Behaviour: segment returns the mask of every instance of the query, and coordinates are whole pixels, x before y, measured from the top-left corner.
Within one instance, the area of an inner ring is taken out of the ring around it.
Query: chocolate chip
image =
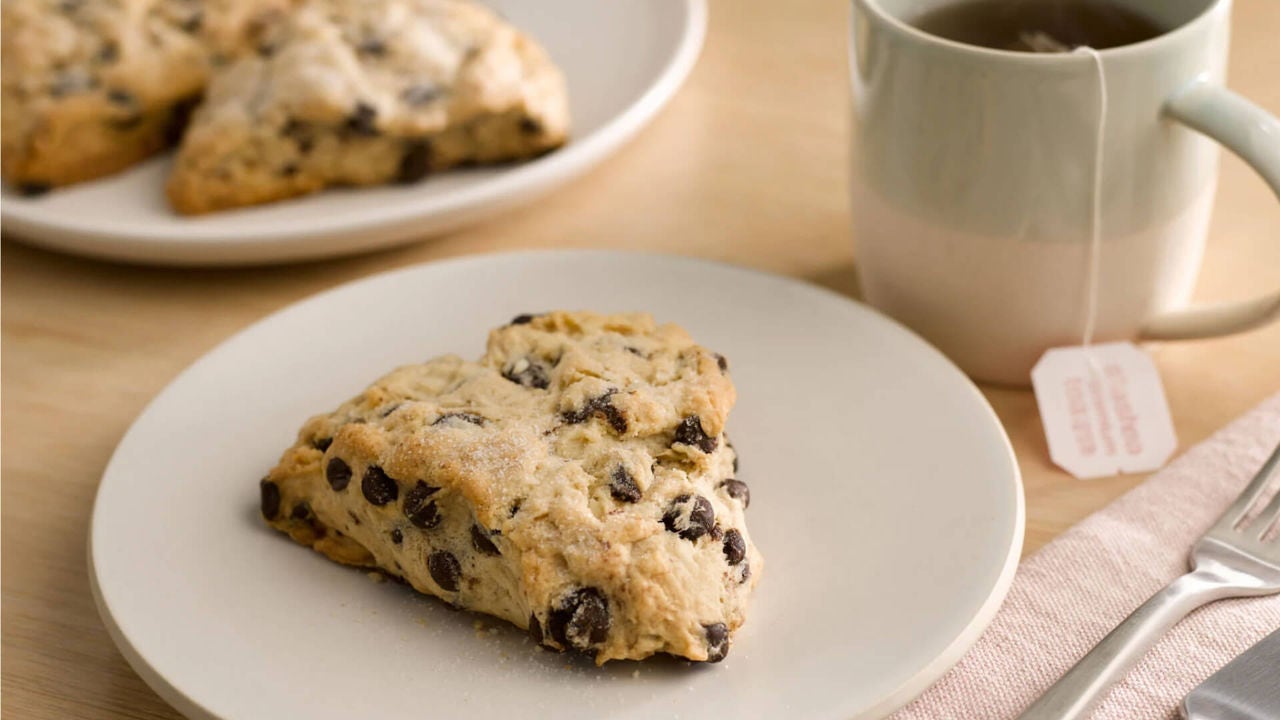
[[[43,195],[51,191],[53,187],[51,184],[38,182],[28,182],[20,185],[18,189],[23,196],[30,197],[35,197]]]
[[[695,415],[686,416],[675,430],[673,444],[679,443],[695,447],[705,453],[712,453],[716,448],[718,443],[715,437],[708,436],[703,429],[699,416]]]
[[[454,555],[446,551],[439,550],[431,553],[428,558],[428,569],[433,580],[445,591],[454,592],[458,590],[461,573],[460,564]]]
[[[343,460],[337,457],[330,459],[326,467],[326,477],[333,490],[338,491],[343,491],[347,487],[352,476],[352,471],[349,465]]]
[[[611,476],[610,493],[613,498],[621,502],[635,503],[641,499],[641,493],[635,481],[624,466],[620,465],[614,469]]]
[[[740,531],[736,529],[731,529],[725,532],[723,544],[723,551],[729,565],[733,566],[739,564],[745,559],[747,550],[745,541]]]
[[[200,99],[197,96],[180,101],[171,108],[166,119],[164,131],[165,142],[169,145],[174,145],[178,144]]]
[[[407,184],[416,182],[427,176],[431,169],[433,153],[433,147],[430,141],[424,140],[416,140],[407,142],[398,167],[396,179],[398,183]]]
[[[615,406],[610,403],[605,405],[602,409],[605,418],[614,431],[620,434],[625,433],[628,427],[628,423],[625,416]]]
[[[298,174],[300,169],[297,163],[288,163],[281,167],[280,174],[284,177],[292,177]]]
[[[525,117],[520,119],[519,127],[522,132],[530,135],[541,134],[543,131],[543,127],[540,122],[532,118]]]
[[[268,520],[274,520],[279,512],[281,500],[281,496],[279,488],[277,484],[264,478],[260,483],[260,497],[261,512],[264,518]]]
[[[301,154],[306,154],[310,152],[314,145],[311,126],[295,119],[289,119],[281,129],[282,135],[295,141]]]
[[[312,441],[312,446],[319,451],[324,452],[333,444],[333,437],[323,437],[321,438],[317,438]]]
[[[108,101],[114,104],[122,106],[131,106],[137,103],[134,95],[124,90],[114,88],[107,91],[107,97]]]
[[[717,524],[712,527],[708,535],[714,540],[718,541],[722,539],[724,532],[721,527]]]
[[[667,530],[676,533],[683,539],[694,541],[711,531],[715,523],[715,512],[709,501],[701,496],[692,496],[685,494],[675,498],[662,520]]]
[[[440,425],[455,419],[469,423],[478,426],[483,426],[486,421],[483,417],[472,413],[464,412],[450,412],[442,415],[432,423],[433,426]]]
[[[546,369],[535,360],[525,357],[517,360],[503,372],[503,377],[522,386],[538,389],[545,389],[549,387],[549,377]]]
[[[603,417],[614,430],[620,434],[626,432],[628,425],[625,415],[612,404],[611,397],[618,391],[610,390],[601,396],[591,399],[580,410],[564,412],[561,416],[563,421],[570,424],[578,424],[596,416]]]
[[[732,463],[732,470],[737,474],[739,467],[739,460],[738,456],[734,450],[734,455]]]
[[[385,56],[387,49],[385,44],[381,39],[375,38],[366,38],[359,43],[356,48],[359,54],[375,57]]]
[[[362,491],[365,498],[371,503],[377,506],[383,506],[397,499],[399,494],[398,484],[395,480],[389,477],[381,467],[372,464],[366,470],[362,479]]]
[[[720,487],[731,497],[742,502],[744,510],[749,507],[750,499],[750,493],[749,488],[745,482],[731,478],[720,483]]]
[[[403,534],[401,530],[397,528],[398,529],[393,529],[390,533],[390,537],[394,545],[398,545],[402,544],[403,540]]]
[[[531,614],[529,619],[528,632],[534,642],[540,645],[543,640],[543,635],[541,626],[535,614]]]
[[[719,368],[722,373],[728,373],[728,366],[727,359],[723,355],[716,353],[715,356]]]
[[[548,616],[547,630],[551,637],[565,647],[581,650],[585,650],[604,641],[607,637],[610,621],[608,601],[601,591],[594,588],[582,588],[571,593],[563,598],[558,606],[552,609]]]
[[[439,511],[437,504],[434,500],[429,500],[424,502],[420,505],[411,513],[407,509],[409,504],[406,499],[406,516],[410,523],[419,528],[428,530],[433,529],[439,526],[443,520],[443,516]]]
[[[115,62],[119,57],[119,48],[117,44],[109,41],[102,46],[94,58],[96,62],[105,64]]]
[[[379,132],[376,126],[377,110],[374,106],[364,102],[358,102],[353,111],[348,117],[345,123],[345,129],[356,135],[363,136],[377,136]]]
[[[741,583],[745,583],[751,576],[751,569],[749,563],[745,562],[740,566],[740,576],[738,582]]]
[[[442,519],[435,502],[428,499],[434,494],[439,491],[438,487],[431,486],[422,481],[418,481],[406,494],[403,505],[404,514],[414,526],[424,529],[430,529],[439,525]]]
[[[514,518],[521,508],[523,503],[523,499],[518,499],[513,501],[509,509],[509,518]]]
[[[724,623],[716,623],[703,626],[707,642],[707,658],[706,662],[711,663],[719,662],[727,656],[730,645],[728,629]]]
[[[530,323],[536,316],[532,314],[519,314],[508,323],[511,325],[521,325]]]
[[[628,352],[639,357],[644,357],[644,353],[639,349],[631,346],[628,346],[624,348]]]
[[[137,107],[136,97],[127,91],[116,89],[112,89],[107,92],[107,98],[110,103],[127,112],[124,116],[108,118],[107,123],[116,130],[130,130],[141,124],[143,118]]]
[[[106,118],[105,123],[114,130],[127,131],[135,129],[143,123],[144,118],[141,112],[133,103],[132,96],[122,91],[113,91],[107,95],[117,107],[124,111],[123,114]]]
[[[306,520],[311,514],[311,510],[309,504],[305,500],[294,505],[289,516],[293,519],[298,520]]]
[[[473,547],[479,552],[486,555],[497,556],[501,554],[499,550],[496,546],[490,539],[487,532],[481,526],[472,524],[471,533],[471,539]]]
[[[143,117],[139,114],[132,114],[121,118],[109,120],[108,124],[114,129],[121,131],[131,130],[139,126],[142,122]]]
[[[410,86],[403,91],[401,95],[402,100],[407,104],[413,106],[420,106],[425,105],[440,97],[444,94],[442,89],[438,86],[433,84],[416,84]]]
[[[198,10],[193,13],[181,23],[180,28],[184,31],[190,33],[194,33],[198,31],[203,24],[204,17],[202,12]]]

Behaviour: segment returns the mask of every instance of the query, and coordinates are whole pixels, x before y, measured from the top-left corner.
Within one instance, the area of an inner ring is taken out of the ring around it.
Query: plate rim
[[[10,202],[0,202],[0,229],[27,245],[96,258],[162,265],[247,265],[344,256],[423,241],[483,218],[526,204],[579,177],[615,153],[652,122],[684,84],[701,54],[708,23],[708,0],[679,0],[683,8],[682,28],[674,49],[660,70],[631,103],[588,134],[543,157],[508,169],[486,182],[422,202],[409,197],[391,206],[360,208],[315,225],[297,227],[292,223],[276,223],[266,229],[236,232],[191,225],[176,240],[171,228],[136,224],[98,229],[93,218],[56,214],[20,200],[8,192]]]
[[[1019,566],[1025,534],[1025,490],[1021,469],[1011,442],[1000,419],[975,382],[939,350],[909,328],[859,300],[804,279],[717,259],[643,250],[587,249],[539,249],[477,253],[417,263],[368,274],[297,299],[233,332],[186,366],[150,399],[122,435],[105,466],[95,493],[88,531],[86,554],[90,587],[96,609],[114,644],[133,670],[159,696],[185,716],[194,720],[236,720],[217,715],[186,695],[157,668],[148,663],[116,621],[99,583],[97,561],[92,549],[96,538],[101,497],[118,459],[120,448],[131,438],[141,420],[152,412],[161,397],[232,343],[302,305],[365,285],[382,282],[392,277],[414,273],[428,267],[482,263],[497,258],[542,257],[559,256],[563,258],[612,256],[658,258],[737,271],[784,281],[817,294],[854,305],[878,319],[886,327],[914,339],[924,352],[935,355],[953,374],[995,427],[1004,459],[1008,464],[1014,497],[1013,526],[1003,564],[985,599],[974,615],[942,651],[893,690],[866,706],[838,706],[833,718],[880,718],[908,704],[954,667],[990,625],[1005,600]]]
[[[875,718],[885,716],[908,705],[946,675],[967,653],[984,633],[998,613],[1011,587],[1020,563],[1025,533],[1025,491],[1021,471],[1007,433],[984,396],[983,402],[999,426],[1015,472],[1015,526],[1008,553],[1004,560],[1004,565],[992,588],[992,592],[969,623],[935,659],[878,702],[855,714],[854,718]],[[966,374],[964,378],[974,385],[973,389],[981,394]]]

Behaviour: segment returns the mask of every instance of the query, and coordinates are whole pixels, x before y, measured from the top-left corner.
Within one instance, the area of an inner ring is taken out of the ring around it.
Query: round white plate
[[[413,185],[328,191],[314,196],[192,218],[176,215],[167,205],[162,190],[172,159],[159,157],[121,174],[28,199],[6,187],[1,205],[4,231],[34,244],[91,256],[157,264],[244,264],[294,260],[348,254],[415,240],[472,222],[533,199],[598,164],[646,125],[679,88],[697,58],[706,28],[706,0],[486,0],[489,4],[538,39],[566,74],[574,132],[567,146],[535,161],[498,168],[479,168],[446,172]]]
[[[1021,484],[1010,445],[990,408],[972,384],[940,354],[897,324],[843,297],[793,280],[693,259],[604,252],[555,252],[483,256],[413,267],[349,284],[287,308],[233,337],[188,369],[153,401],[122,440],[103,477],[91,525],[90,566],[102,617],[131,665],[167,700],[191,717],[235,720],[454,717],[655,718],[848,718],[880,714],[908,700],[953,664],[992,618],[1013,575],[1024,529]],[[478,358],[489,329],[520,313],[551,308],[642,309],[685,326],[700,342],[728,356],[740,399],[728,426],[743,460],[739,476],[752,486],[749,530],[767,560],[751,611],[725,662],[702,667],[666,658],[596,667],[583,658],[536,651],[520,630],[499,621],[453,611],[400,585],[372,582],[362,572],[338,566],[267,528],[257,515],[258,482],[310,414],[331,409],[391,367],[450,352]]]

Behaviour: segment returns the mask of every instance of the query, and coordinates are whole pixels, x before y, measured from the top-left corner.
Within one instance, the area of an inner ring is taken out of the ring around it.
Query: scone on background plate
[[[114,173],[176,143],[192,107],[202,92],[213,64],[253,49],[255,30],[282,12],[290,0],[4,0],[2,8],[3,58],[0,67],[0,103],[3,107],[0,140],[4,179],[24,192],[33,193]]]
[[[181,213],[200,213],[303,195],[334,185],[368,185],[414,182],[435,171],[466,164],[503,162],[536,156],[564,144],[568,131],[568,104],[564,79],[540,46],[488,9],[464,0],[311,0],[275,29],[260,55],[244,59],[216,76],[183,141],[168,186],[169,201]]]
[[[735,477],[737,458],[722,430],[736,396],[725,359],[699,346],[677,325],[656,326],[650,316],[555,312],[519,318],[490,334],[486,353],[477,364],[450,355],[397,369],[330,414],[315,416],[302,427],[296,443],[260,484],[262,513],[269,524],[338,562],[381,570],[456,606],[501,617],[521,627],[546,646],[593,653],[597,663],[668,653],[700,662],[724,659],[763,565],[746,527],[747,487]]]

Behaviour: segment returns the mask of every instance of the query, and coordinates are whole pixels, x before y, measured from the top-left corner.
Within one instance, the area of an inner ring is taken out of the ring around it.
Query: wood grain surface
[[[88,587],[85,550],[93,493],[112,450],[143,406],[183,368],[235,331],[279,308],[323,289],[382,270],[447,257],[520,248],[593,247],[646,249],[715,258],[806,279],[852,294],[856,292],[846,196],[847,82],[845,34],[848,4],[831,0],[720,0],[713,3],[706,47],[687,85],[650,128],[601,167],[537,204],[474,227],[397,250],[343,260],[245,270],[166,270],[89,261],[33,250],[6,237],[2,252],[2,544],[3,716],[16,720],[178,717],[126,666],[98,619]],[[1280,388],[1280,325],[1243,335],[1152,348],[1164,378],[1182,449],[1199,441]],[[1212,301],[1254,294],[1280,286],[1280,203],[1236,158],[1226,156],[1197,299]],[[1022,389],[983,388],[1013,440],[1025,479],[1028,517],[1025,550],[1031,551],[1142,480],[1139,475],[1078,482],[1050,465],[1033,396]],[[1280,111],[1280,1],[1236,0],[1229,84],[1275,114]]]

